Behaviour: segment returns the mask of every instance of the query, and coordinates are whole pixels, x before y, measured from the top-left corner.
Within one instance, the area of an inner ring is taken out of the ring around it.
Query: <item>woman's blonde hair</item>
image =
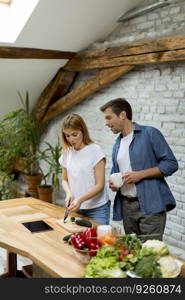
[[[68,142],[64,133],[64,130],[67,129],[79,130],[82,132],[83,136],[83,142],[86,146],[94,142],[90,139],[89,133],[87,127],[83,119],[80,115],[72,113],[73,114],[69,114],[63,118],[65,119],[62,120],[61,129],[61,136],[63,148],[64,151],[70,148],[71,146],[69,142]]]

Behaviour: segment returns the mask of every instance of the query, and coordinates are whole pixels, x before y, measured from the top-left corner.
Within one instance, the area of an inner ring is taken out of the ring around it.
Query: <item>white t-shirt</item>
[[[123,137],[121,140],[120,146],[117,157],[117,161],[119,166],[120,172],[123,174],[127,172],[132,171],[130,160],[129,151],[129,146],[132,140],[133,136],[133,132],[132,132],[128,135]],[[135,184],[127,184],[125,182],[121,188],[121,194],[130,197],[136,197],[137,193],[136,192],[136,188]]]
[[[59,160],[60,164],[67,169],[68,180],[73,199],[77,198],[88,192],[91,188],[95,186],[95,177],[94,168],[99,161],[106,157],[99,145],[93,143],[93,144],[88,145],[81,149],[77,151],[72,148],[67,151],[63,153]],[[105,204],[108,200],[108,194],[106,184],[105,185],[103,191],[94,197],[86,201],[81,204],[80,209],[89,209],[101,206]]]

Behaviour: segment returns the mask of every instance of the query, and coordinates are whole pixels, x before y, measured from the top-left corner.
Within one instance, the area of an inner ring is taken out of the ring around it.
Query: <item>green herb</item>
[[[116,242],[118,244],[124,244],[126,249],[129,250],[133,250],[133,251],[135,250],[136,251],[141,249],[142,248],[142,244],[140,240],[137,236],[137,235],[133,233],[134,234],[130,234],[124,235],[118,238]]]

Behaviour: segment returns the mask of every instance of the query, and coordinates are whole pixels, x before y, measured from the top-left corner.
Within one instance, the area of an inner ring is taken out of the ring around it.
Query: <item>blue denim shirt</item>
[[[137,197],[138,197],[142,215],[145,216],[165,211],[172,210],[176,205],[175,200],[164,178],[173,174],[178,168],[178,164],[174,155],[161,132],[156,128],[149,126],[142,126],[134,123],[134,127],[133,138],[129,148],[131,167],[133,171],[137,171],[158,166],[160,170],[164,175],[164,177],[149,178],[140,181],[136,183]],[[123,220],[122,209],[122,195],[121,197],[120,189],[116,194],[113,209],[113,220],[118,221]],[[120,134],[117,139],[113,147],[112,158],[113,165],[111,173],[120,172],[117,161],[117,157],[120,145],[122,134]]]

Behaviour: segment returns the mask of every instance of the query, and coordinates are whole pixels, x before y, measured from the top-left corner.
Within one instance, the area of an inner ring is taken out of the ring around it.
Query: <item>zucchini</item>
[[[72,235],[73,234],[68,234],[70,235],[67,235],[63,237],[63,241],[68,242],[70,245],[70,238]]]
[[[75,223],[78,225],[86,227],[92,227],[92,223],[89,221],[85,220],[81,218],[79,218],[75,220]]]

